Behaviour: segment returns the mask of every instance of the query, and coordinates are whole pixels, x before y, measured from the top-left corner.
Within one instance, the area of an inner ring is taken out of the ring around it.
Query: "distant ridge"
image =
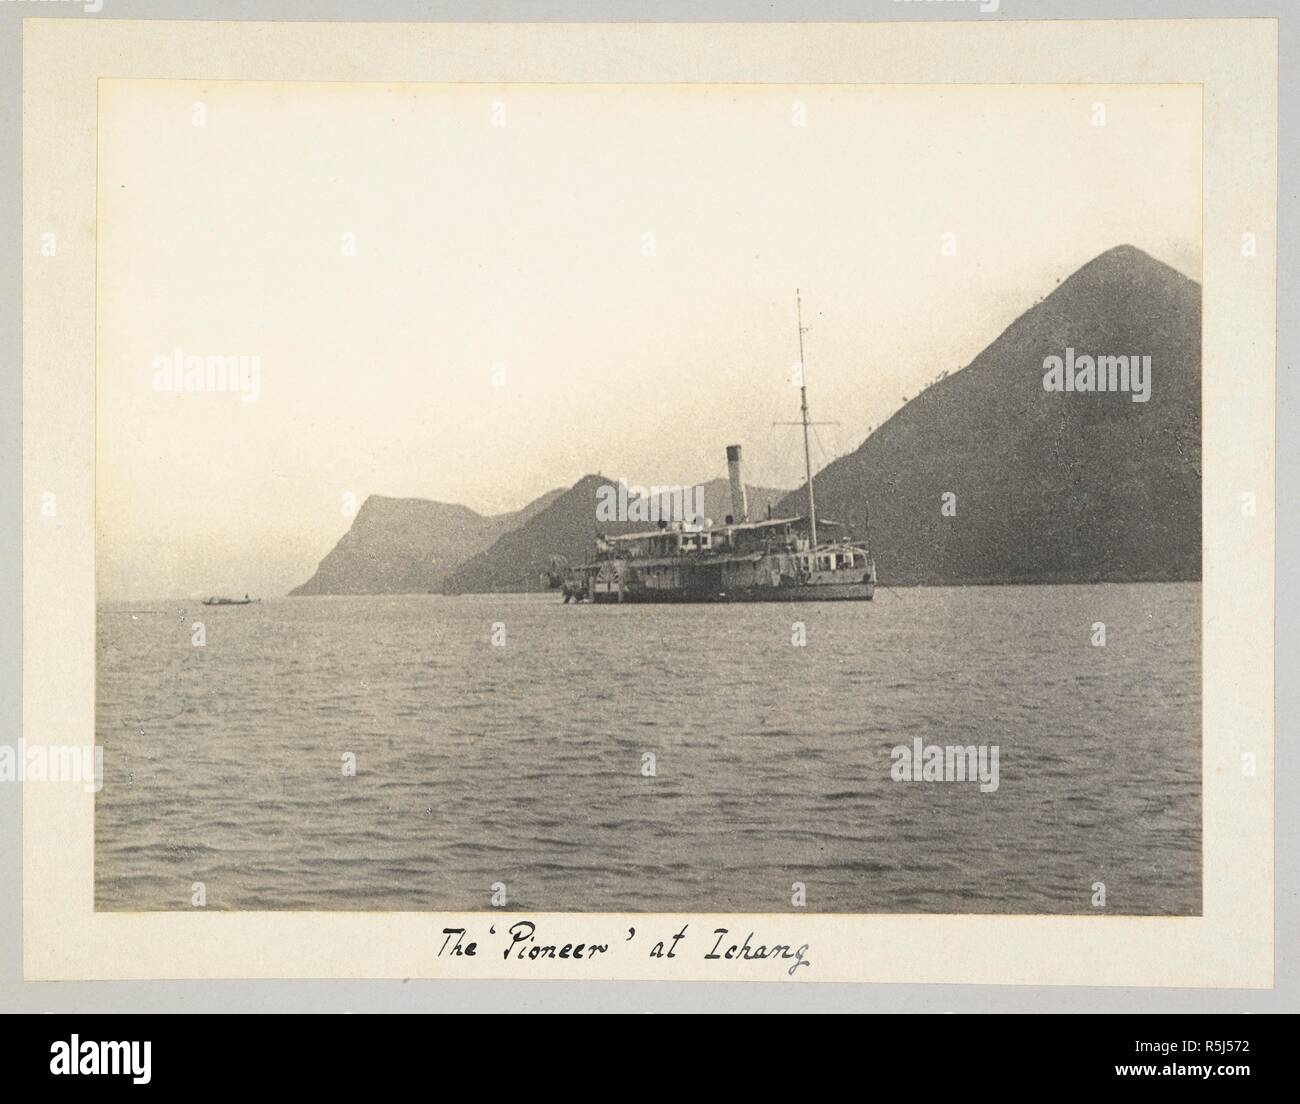
[[[882,584],[933,584],[1195,580],[1201,578],[1201,290],[1198,284],[1130,245],[1107,251],[1085,265],[1019,318],[965,368],[935,383],[901,408],[857,449],[818,472],[814,485],[819,515],[862,528],[864,504],[871,503],[871,539]],[[1152,383],[1150,400],[1140,404],[1124,393],[1084,394],[1045,391],[1044,358],[1065,355],[1067,347],[1088,355],[1151,355]],[[778,514],[804,513],[805,493],[799,489],[777,505]],[[939,507],[946,491],[956,495],[956,517],[944,517]],[[863,369],[863,386],[871,386],[870,370]]]
[[[355,517],[350,528],[326,556],[310,579],[292,591],[290,596],[360,594],[438,593],[451,572],[468,558],[489,545],[503,533],[523,523],[550,504],[562,491],[557,489],[538,498],[518,512],[491,516],[480,515],[467,507],[421,499],[369,495]]]

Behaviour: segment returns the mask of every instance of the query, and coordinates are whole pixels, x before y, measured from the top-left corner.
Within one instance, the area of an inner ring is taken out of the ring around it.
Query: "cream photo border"
[[[1273,693],[1277,27],[1274,20],[971,22],[872,24],[387,24],[25,20],[23,39],[23,734],[26,746],[94,744],[95,587],[94,574],[97,85],[100,78],[481,83],[1175,83],[1201,86],[1203,114],[1203,915],[1196,917],[774,914],[770,915],[246,912],[96,913],[93,889],[93,796],[79,783],[30,783],[23,790],[23,954],[27,979],[493,977],[497,978],[783,980],[787,970],[774,962],[705,960],[715,927],[810,948],[796,980],[1120,986],[1269,987],[1273,976]],[[544,943],[608,943],[609,953],[587,960],[505,960],[500,932],[526,914]],[[444,928],[464,926],[488,939],[475,958],[440,956]],[[692,932],[673,959],[649,957],[648,947],[685,926]],[[57,257],[42,256],[41,236],[58,233]],[[1254,235],[1258,255],[1245,256],[1245,234]]]

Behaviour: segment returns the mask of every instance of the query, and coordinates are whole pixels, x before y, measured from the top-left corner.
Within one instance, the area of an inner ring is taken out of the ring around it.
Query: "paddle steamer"
[[[660,521],[658,529],[616,536],[597,535],[595,553],[588,562],[572,567],[557,564],[550,576],[551,586],[562,591],[564,601],[589,601],[594,603],[872,600],[876,586],[876,567],[866,542],[853,540],[842,525],[817,517],[809,436],[810,427],[806,380],[803,376],[803,327],[797,298],[800,354],[800,424],[803,430],[807,511],[804,516],[750,520],[739,444],[726,447],[732,510],[722,525]]]

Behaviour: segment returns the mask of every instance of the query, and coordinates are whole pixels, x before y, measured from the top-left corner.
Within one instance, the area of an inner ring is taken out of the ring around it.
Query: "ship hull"
[[[624,591],[596,589],[586,597],[597,604],[682,604],[752,602],[869,601],[874,599],[875,583],[854,582],[781,586],[766,586],[744,587],[726,591],[694,590]]]

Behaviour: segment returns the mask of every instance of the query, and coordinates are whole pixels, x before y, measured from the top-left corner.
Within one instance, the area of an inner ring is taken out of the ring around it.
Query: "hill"
[[[439,592],[453,570],[505,533],[523,523],[548,506],[563,492],[558,490],[542,496],[518,512],[485,517],[463,506],[420,499],[368,496],[349,529],[319,565],[312,577],[291,592],[293,596],[332,594],[390,594]]]
[[[1201,292],[1198,284],[1132,246],[1120,246],[1092,260],[1016,320],[968,366],[936,382],[901,408],[855,451],[818,472],[814,484],[819,515],[862,528],[864,504],[871,503],[870,537],[882,585],[1169,580],[1199,580],[1201,569]],[[1068,348],[1082,356],[1151,356],[1151,396],[1144,403],[1123,392],[1089,393],[1044,390],[1045,357],[1065,357]],[[806,497],[800,489],[779,503],[777,513],[802,514]],[[956,496],[956,516],[943,516],[941,502],[948,491]]]

